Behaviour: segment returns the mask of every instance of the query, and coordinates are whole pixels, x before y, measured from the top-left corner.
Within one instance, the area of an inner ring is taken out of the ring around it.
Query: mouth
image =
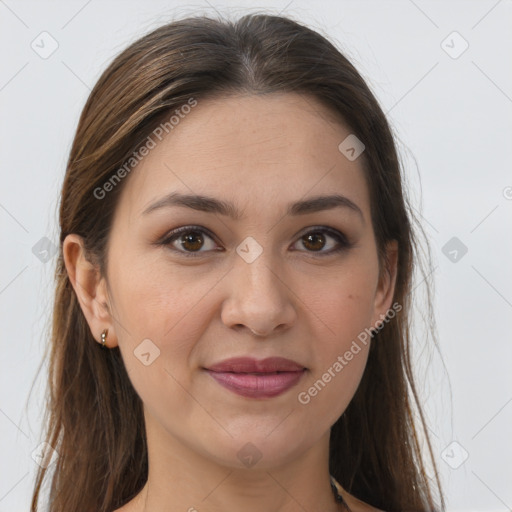
[[[238,395],[250,398],[271,398],[282,394],[297,384],[306,372],[307,368],[292,360],[274,357],[261,360],[250,358],[236,358],[223,361],[204,369],[218,384]]]

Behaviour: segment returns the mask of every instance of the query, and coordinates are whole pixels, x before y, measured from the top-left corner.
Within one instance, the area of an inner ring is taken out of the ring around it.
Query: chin
[[[215,460],[215,462],[230,469],[269,470],[291,462],[312,446],[317,438],[308,438],[303,431],[298,435],[297,431],[292,432],[288,429],[280,428],[279,423],[282,419],[274,422],[269,429],[266,425],[259,428],[247,428],[232,437],[226,434],[220,439],[209,439],[204,449],[208,452],[209,457]]]

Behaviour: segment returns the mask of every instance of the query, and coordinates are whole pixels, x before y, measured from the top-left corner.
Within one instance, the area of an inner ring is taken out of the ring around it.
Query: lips
[[[292,360],[280,357],[272,357],[261,360],[248,357],[239,357],[225,360],[210,366],[206,369],[216,372],[251,373],[263,373],[286,372],[302,371],[305,367]]]
[[[281,394],[297,384],[307,370],[303,365],[291,360],[279,357],[273,357],[261,360],[246,357],[224,360],[205,369],[213,379],[222,386],[239,395],[252,398],[270,398]]]

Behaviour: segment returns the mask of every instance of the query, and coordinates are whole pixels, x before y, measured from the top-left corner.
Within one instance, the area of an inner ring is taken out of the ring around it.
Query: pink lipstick
[[[222,386],[241,396],[255,398],[268,398],[280,395],[298,383],[307,369],[294,361],[280,357],[274,357],[258,360],[248,357],[240,357],[225,360],[205,368],[208,373]]]

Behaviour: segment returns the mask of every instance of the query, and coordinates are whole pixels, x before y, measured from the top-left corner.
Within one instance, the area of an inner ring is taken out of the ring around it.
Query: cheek
[[[320,417],[331,425],[338,419],[348,405],[356,391],[365,369],[370,345],[369,328],[371,324],[374,297],[373,293],[376,276],[368,267],[359,271],[352,267],[352,271],[344,276],[341,272],[336,280],[325,282],[323,289],[316,289],[314,295],[310,295],[306,303],[308,314],[311,318],[319,318],[322,322],[314,321],[318,327],[313,330],[315,341],[312,357],[313,363],[310,374],[298,391],[297,396],[298,403],[303,407],[308,421]]]
[[[128,325],[129,337],[132,342],[153,336],[158,345],[164,344],[166,338],[175,337],[174,333],[180,330],[183,323],[189,323],[194,314],[194,309],[214,282],[213,277],[199,277],[191,269],[185,270],[173,265],[163,265],[161,261],[135,254],[131,259],[127,251],[117,260],[117,264],[112,271],[112,287],[119,323]],[[120,337],[125,338],[126,333],[122,329]]]
[[[330,428],[345,411],[352,399],[358,387],[366,366],[369,346],[359,343],[358,346],[353,345],[352,350],[342,351],[338,354],[334,354],[327,364],[311,375],[297,391],[297,402],[301,412],[301,421],[304,428],[311,431],[321,429]],[[346,357],[350,353],[350,360]]]
[[[363,265],[360,261],[360,265],[348,265],[337,272],[331,272],[329,278],[314,281],[309,283],[309,290],[303,289],[303,296],[307,298],[305,302],[307,309],[314,314],[313,318],[318,318],[322,322],[318,322],[319,328],[316,334],[324,333],[319,339],[325,339],[325,345],[333,350],[341,350],[367,328],[370,327],[373,315],[377,274],[370,265]]]
[[[111,289],[115,299],[114,310],[119,346],[127,369],[134,386],[142,396],[153,392],[150,388],[163,390],[161,385],[178,387],[176,381],[188,388],[190,384],[192,365],[198,362],[193,358],[194,348],[204,332],[214,310],[209,293],[218,281],[218,276],[213,272],[201,276],[192,268],[178,270],[169,265],[162,265],[161,261],[149,261],[137,256],[129,257],[128,252],[118,255],[117,263],[111,272]],[[146,366],[148,359],[153,362]],[[140,357],[148,352],[149,356]],[[129,263],[136,261],[141,263]]]
[[[322,320],[324,325],[313,335],[316,340],[312,357],[312,364],[308,377],[297,390],[297,402],[302,410],[305,429],[319,429],[318,418],[322,418],[321,422],[322,426],[332,426],[343,413],[354,396],[365,369],[370,345],[369,329],[371,318],[371,293],[353,289],[352,293],[347,290],[343,293],[324,294],[323,301],[316,304],[316,311]],[[320,334],[327,332],[327,336]]]
[[[335,345],[350,338],[356,337],[364,328],[369,326],[372,318],[372,297],[369,292],[358,288],[351,291],[345,288],[340,288],[330,293],[323,293],[322,298],[315,302],[311,302],[307,305],[311,310],[316,311],[318,318],[322,320],[323,325],[328,334],[328,339],[332,339]]]

